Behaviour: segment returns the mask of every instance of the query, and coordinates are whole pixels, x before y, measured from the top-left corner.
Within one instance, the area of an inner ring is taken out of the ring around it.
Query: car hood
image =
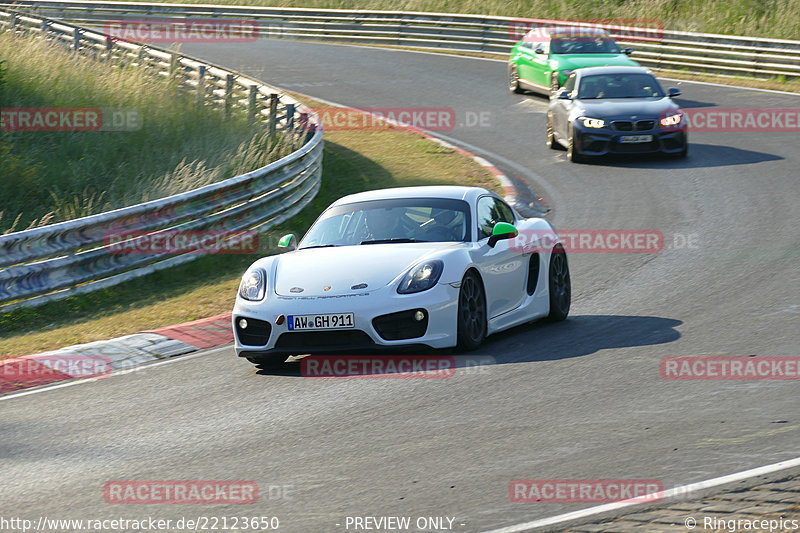
[[[417,263],[438,254],[443,251],[463,246],[463,243],[445,242],[441,243],[398,243],[302,249],[276,256],[275,290],[278,295],[302,297],[331,296],[369,292],[384,287]],[[367,286],[360,288],[353,288],[364,284]]]
[[[551,58],[557,61],[559,70],[573,70],[578,68],[602,66],[638,66],[640,65],[625,54],[594,54],[581,54],[559,55],[551,56]]]
[[[658,99],[648,98],[602,99],[594,100],[588,99],[576,101],[580,104],[575,107],[574,114],[586,115],[595,118],[630,118],[634,116],[641,118],[657,118],[666,114],[666,112],[679,109],[679,106],[667,97]]]

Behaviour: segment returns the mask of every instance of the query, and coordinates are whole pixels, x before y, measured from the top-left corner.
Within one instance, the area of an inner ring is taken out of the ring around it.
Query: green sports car
[[[622,51],[605,30],[600,28],[574,27],[533,28],[512,49],[508,64],[509,88],[512,92],[518,93],[529,90],[548,95],[560,88],[571,72],[578,68],[600,66],[639,66],[639,64],[628,57],[632,51],[628,48]]]

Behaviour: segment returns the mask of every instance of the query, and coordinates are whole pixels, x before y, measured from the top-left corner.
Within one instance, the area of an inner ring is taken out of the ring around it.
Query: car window
[[[666,95],[655,77],[649,74],[641,73],[635,73],[619,74],[609,74],[584,76],[579,84],[578,98],[583,99],[610,98],[647,98],[651,97],[662,98]]]
[[[468,229],[470,225],[469,204],[463,200],[430,198],[411,198],[407,199],[376,200],[344,204],[327,210],[313,225],[300,243],[299,248],[326,246],[348,246],[387,241],[420,242],[432,242],[469,241],[470,237]]]
[[[591,54],[595,53],[618,54],[622,52],[612,38],[607,37],[590,35],[584,36],[575,35],[577,36],[563,37],[551,40],[551,49],[553,54]]]
[[[570,92],[574,90],[576,78],[576,74],[572,73],[569,77],[565,83],[564,88],[566,90]]]
[[[492,197],[483,197],[478,200],[477,206],[478,240],[491,236],[495,223],[502,222],[514,223],[514,214],[510,207],[502,201]]]

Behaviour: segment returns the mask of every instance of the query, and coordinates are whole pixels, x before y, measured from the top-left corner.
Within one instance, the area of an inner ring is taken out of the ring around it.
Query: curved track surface
[[[303,93],[349,105],[367,107],[452,107],[460,125],[443,133],[491,160],[515,179],[528,184],[554,208],[551,217],[560,228],[638,228],[662,230],[667,247],[658,254],[572,254],[573,295],[571,318],[563,324],[530,324],[490,338],[478,354],[493,356],[497,363],[447,380],[317,380],[301,378],[296,365],[280,373],[258,372],[226,346],[132,373],[1,401],[1,507],[22,517],[82,518],[276,515],[287,532],[345,531],[345,516],[455,516],[454,531],[480,531],[582,508],[585,504],[516,504],[509,501],[507,484],[514,479],[659,478],[667,488],[800,456],[798,381],[666,381],[659,376],[659,359],[677,355],[798,355],[800,299],[798,177],[800,138],[790,133],[693,133],[687,161],[636,159],[575,166],[544,146],[544,97],[511,95],[505,88],[505,63],[459,57],[286,41],[262,41],[245,45],[183,45],[185,51]],[[103,483],[112,480],[239,479],[258,481],[263,493],[258,504],[244,506],[106,505]],[[682,106],[800,107],[800,97],[683,82]],[[270,498],[269,485],[291,485],[288,495]],[[489,126],[469,127],[464,121],[481,113]],[[693,233],[697,249],[673,248]]]

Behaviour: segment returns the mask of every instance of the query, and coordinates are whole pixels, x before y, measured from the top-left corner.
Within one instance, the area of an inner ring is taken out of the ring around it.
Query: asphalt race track
[[[544,145],[546,98],[512,94],[507,90],[504,62],[346,46],[264,40],[246,44],[181,45],[184,52],[233,68],[289,90],[357,107],[446,107],[455,110],[458,126],[442,134],[490,160],[515,180],[526,183],[553,207],[550,217],[559,228],[655,229],[664,233],[664,251],[646,254],[576,253],[570,256],[574,298],[569,321],[557,324],[536,323],[491,337],[475,355],[492,356],[494,363],[441,380],[397,379],[318,380],[301,378],[297,363],[280,372],[260,372],[225,346],[135,372],[1,401],[0,500],[4,513],[30,518],[99,518],[277,516],[285,532],[345,532],[347,516],[455,517],[453,531],[477,532],[588,507],[578,503],[512,503],[508,497],[509,482],[515,479],[657,479],[669,488],[800,456],[800,392],[797,381],[678,381],[661,379],[658,362],[665,356],[800,356],[800,230],[800,139],[793,133],[694,132],[686,161],[636,157],[577,166]],[[262,491],[257,505],[110,505],[104,500],[103,485],[110,480],[194,480],[255,480]],[[684,107],[756,108],[763,107],[800,108],[800,96],[664,80],[683,89],[679,102]],[[482,116],[484,125],[467,124]]]

